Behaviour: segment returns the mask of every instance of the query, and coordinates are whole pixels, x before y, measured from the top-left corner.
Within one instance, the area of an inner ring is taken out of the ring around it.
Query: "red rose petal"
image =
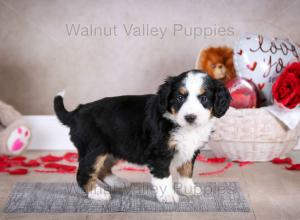
[[[274,158],[271,162],[275,164],[292,164],[292,159],[289,157],[285,158],[282,158],[284,159],[278,158]]]
[[[71,153],[66,153],[63,157],[66,161],[71,162],[77,162],[78,160],[78,155],[79,154],[75,153],[69,152]]]
[[[11,161],[23,161],[27,159],[27,157],[23,156],[16,156],[8,159]]]
[[[230,162],[228,162],[226,166],[222,169],[214,171],[208,172],[200,173],[197,175],[203,176],[208,175],[212,175],[219,174],[224,172],[231,167],[232,167],[233,164]]]
[[[5,155],[1,155],[0,157],[0,161],[7,161],[9,158],[9,156]]]
[[[24,162],[23,161],[22,166],[29,167],[35,167],[40,166],[40,163],[36,160],[29,160],[28,162]]]
[[[226,162],[227,158],[223,157],[217,157],[207,158],[203,155],[199,154],[196,159],[198,161],[200,161],[206,163],[222,163]]]
[[[47,168],[54,168],[58,170],[69,171],[74,171],[78,168],[77,167],[72,165],[68,165],[56,163],[47,163],[49,164],[45,164],[44,167]]]
[[[300,170],[300,164],[294,164],[289,167],[286,167],[287,170]]]
[[[41,161],[46,162],[57,162],[62,160],[64,158],[60,156],[54,156],[50,154],[49,155],[41,157],[40,156]]]
[[[24,175],[28,173],[28,170],[23,168],[18,168],[20,169],[8,170],[8,171],[10,175]]]
[[[227,159],[224,157],[219,157],[221,158],[215,157],[211,157],[213,158],[207,158],[207,162],[210,163],[222,163],[226,162]]]
[[[0,168],[4,168],[9,167],[11,166],[9,162],[5,161],[0,161]]]

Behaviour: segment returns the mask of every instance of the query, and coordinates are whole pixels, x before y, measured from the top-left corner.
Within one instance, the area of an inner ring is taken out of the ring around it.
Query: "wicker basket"
[[[238,109],[230,108],[224,117],[216,120],[214,131],[212,134],[208,145],[218,157],[227,157],[233,160],[246,161],[269,161],[276,157],[282,157],[296,146],[298,142],[300,134],[300,125],[293,130],[289,130],[278,120],[264,108],[252,109]]]

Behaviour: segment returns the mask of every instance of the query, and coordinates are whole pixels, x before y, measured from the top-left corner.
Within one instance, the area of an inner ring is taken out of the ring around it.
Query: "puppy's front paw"
[[[106,201],[110,200],[111,198],[111,196],[109,192],[100,187],[101,186],[96,185],[95,189],[94,189],[88,193],[88,198],[95,200]]]
[[[201,195],[201,191],[202,192],[200,187],[196,186],[191,186],[187,187],[183,187],[181,191],[180,189],[180,193],[187,196],[194,196]]]
[[[157,178],[153,177],[152,179],[152,183],[156,194],[156,198],[161,202],[172,203],[177,202],[179,201],[179,197],[174,190],[173,187],[172,177],[170,176],[163,178]]]
[[[179,198],[178,194],[174,191],[172,192],[165,192],[164,194],[158,195],[157,194],[157,198],[160,202],[169,203],[175,203],[179,202]]]
[[[201,188],[195,185],[192,180],[191,178],[181,177],[179,180],[179,182],[177,188],[181,195],[182,194],[187,196],[200,195],[201,193]]]
[[[121,178],[113,174],[108,176],[103,179],[104,183],[105,183],[111,187],[114,188],[119,188],[128,187],[130,186],[130,182],[123,178]]]

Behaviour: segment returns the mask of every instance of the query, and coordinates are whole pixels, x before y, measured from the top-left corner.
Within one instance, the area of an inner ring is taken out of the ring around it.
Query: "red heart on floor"
[[[240,51],[236,54],[242,55],[243,54],[243,50],[238,50]]]
[[[255,63],[254,61],[252,65],[248,64],[247,63],[247,68],[252,71],[254,71],[257,65],[257,64],[256,60]]]

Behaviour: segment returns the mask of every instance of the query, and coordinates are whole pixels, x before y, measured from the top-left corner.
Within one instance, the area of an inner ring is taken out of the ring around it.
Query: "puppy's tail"
[[[64,106],[63,99],[65,92],[66,91],[62,91],[55,96],[54,101],[54,109],[57,116],[61,123],[62,123],[67,126],[70,126],[72,122],[73,116],[72,117],[72,112],[68,112],[65,108]]]

